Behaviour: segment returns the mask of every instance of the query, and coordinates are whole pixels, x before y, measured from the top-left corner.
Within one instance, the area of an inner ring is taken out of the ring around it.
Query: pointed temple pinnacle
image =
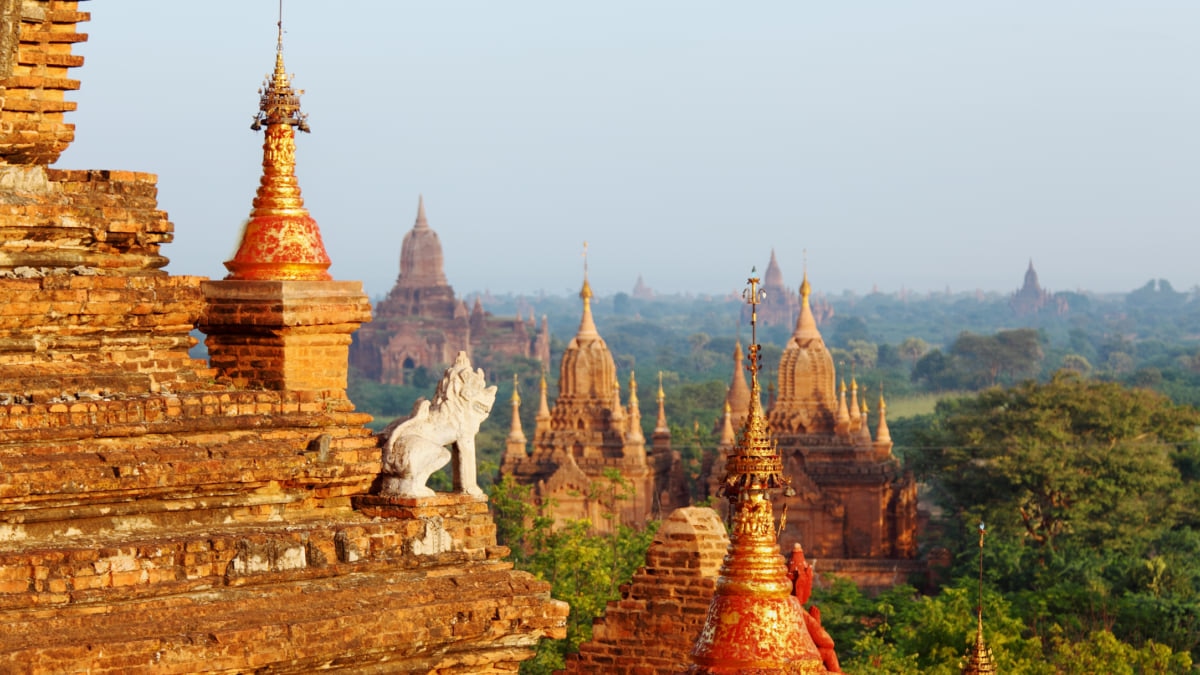
[[[657,403],[657,414],[655,432],[656,434],[669,433],[669,425],[665,413],[665,394],[663,386],[663,376],[662,371],[658,371],[658,389],[656,397]]]
[[[423,194],[419,194],[418,210],[414,226],[414,229],[423,228],[428,229],[429,227],[426,216],[423,200]]]
[[[305,207],[295,173],[295,128],[308,133],[307,115],[301,112],[299,98],[303,92],[294,90],[284,65],[282,45],[282,18],[280,18],[275,67],[260,90],[259,110],[251,126],[254,131],[266,128],[263,149],[262,175],[249,219],[244,228],[240,245],[233,259],[224,263],[230,273],[226,278],[232,280],[328,280],[332,278],[327,271],[331,263],[325,250],[318,226]]]
[[[514,372],[513,379],[513,392],[511,400],[512,404],[512,418],[508,440],[512,442],[524,443],[526,440],[521,423],[520,416],[520,410],[521,398],[519,392],[518,375]]]
[[[695,675],[740,672],[770,673],[825,673],[822,658],[805,624],[800,603],[791,595],[792,586],[780,553],[771,496],[788,485],[777,446],[770,437],[759,397],[760,346],[756,339],[756,306],[761,300],[758,277],[750,277],[744,298],[751,307],[752,336],[747,367],[751,377],[750,409],[741,437],[729,452],[721,492],[729,500],[731,519],[729,551],[723,562],[705,624],[691,652],[693,666],[687,672]],[[747,640],[747,636],[771,636],[770,640]]]
[[[588,277],[587,248],[587,243],[585,240],[583,249],[584,269],[584,273],[583,284],[580,293],[580,297],[583,302],[583,309],[580,326],[576,337],[598,337],[598,332],[596,328],[592,314],[590,303],[593,294]]]
[[[968,653],[966,663],[961,671],[963,675],[993,675],[997,673],[998,669],[991,650],[984,641],[982,613],[983,557],[984,541],[986,533],[985,524],[981,522],[978,527],[979,531],[979,571],[977,617],[977,631],[975,641]]]
[[[876,443],[891,443],[890,431],[887,424],[886,417],[886,403],[884,397],[882,383],[880,387],[879,408],[879,420],[876,435]]]
[[[811,289],[807,274],[807,262],[805,262],[805,269],[802,283],[800,287],[801,308],[793,337],[799,340],[821,339],[811,307],[810,301]]]

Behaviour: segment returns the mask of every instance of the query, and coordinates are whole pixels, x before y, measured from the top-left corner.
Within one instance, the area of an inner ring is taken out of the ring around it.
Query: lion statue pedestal
[[[481,424],[489,415],[497,394],[497,386],[487,386],[482,368],[472,371],[470,362],[465,352],[459,352],[453,365],[447,369],[437,386],[432,402],[423,398],[418,400],[409,419],[392,423],[380,435],[383,440],[381,495],[391,497],[433,497],[436,493],[426,485],[429,477],[453,459],[453,487],[456,492],[478,497],[485,496],[477,483],[475,436]]]

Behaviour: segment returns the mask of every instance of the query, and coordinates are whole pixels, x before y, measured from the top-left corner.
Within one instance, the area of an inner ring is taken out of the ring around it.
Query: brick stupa
[[[510,568],[484,503],[447,494],[399,509],[364,497],[381,467],[374,437],[344,394],[348,335],[369,313],[358,283],[245,273],[220,282],[167,275],[160,247],[172,239],[173,226],[158,208],[154,175],[114,171],[66,171],[47,168],[72,137],[62,93],[78,86],[65,72],[83,62],[69,47],[85,38],[73,28],[89,17],[68,0],[0,0],[0,79],[4,100],[0,121],[0,296],[0,445],[0,672],[178,673],[203,671],[297,673],[328,669],[358,672],[512,673],[542,636],[563,637],[566,606],[549,599],[547,584]],[[197,324],[208,330],[212,365],[188,357]]]

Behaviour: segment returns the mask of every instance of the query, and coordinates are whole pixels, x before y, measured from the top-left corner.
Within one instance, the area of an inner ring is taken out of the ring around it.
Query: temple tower
[[[387,297],[374,307],[374,321],[356,334],[351,353],[351,364],[363,377],[388,384],[409,384],[415,369],[424,368],[432,372],[438,367],[451,362],[459,351],[466,351],[475,363],[489,368],[491,357],[518,356],[549,362],[549,330],[544,318],[540,329],[520,318],[496,318],[487,311],[478,297],[469,311],[465,302],[457,297],[444,272],[443,248],[438,235],[429,223],[424,202],[420,195],[414,224],[402,240],[398,278]]]
[[[256,131],[265,127],[262,175],[251,213],[235,256],[225,264],[231,273],[223,280],[202,283],[207,306],[198,326],[206,335],[211,365],[238,386],[272,389],[344,392],[347,380],[347,358],[352,334],[371,314],[360,282],[334,282],[327,271],[330,265],[317,224],[303,204],[295,172],[295,130],[309,132],[307,116],[300,111],[299,93],[293,88],[284,64],[281,22],[274,68],[261,89],[259,111],[250,127]]]
[[[762,675],[837,672],[835,655],[830,671],[808,628],[800,601],[793,594],[794,588],[779,548],[772,496],[788,487],[782,459],[769,435],[767,422],[759,401],[759,347],[753,334],[747,363],[751,378],[750,410],[740,438],[727,459],[721,490],[731,510],[730,545],[720,572],[705,623],[692,649],[689,675],[718,675],[754,672]],[[755,324],[755,310],[760,300],[757,278],[750,278],[747,297],[751,310],[752,331]]]
[[[616,367],[611,353],[597,329],[591,309],[592,290],[585,271],[581,292],[582,312],[578,330],[564,351],[560,367],[559,396],[547,411],[544,383],[531,455],[513,463],[507,456],[502,472],[511,475],[520,483],[534,485],[538,500],[553,498],[556,504],[555,518],[561,521],[588,517],[598,529],[608,529],[610,520],[604,500],[597,495],[608,488],[605,470],[614,469],[629,483],[630,495],[619,502],[618,522],[636,525],[678,506],[680,459],[670,448],[670,433],[661,411],[648,449],[640,426],[642,418],[635,380],[631,374],[629,409],[621,403]]]
[[[855,376],[838,390],[835,365],[816,324],[810,302],[811,289],[806,271],[799,293],[800,309],[795,328],[783,351],[778,371],[778,397],[766,414],[771,435],[777,441],[788,477],[792,478],[794,494],[775,497],[775,508],[787,508],[788,518],[779,538],[786,549],[800,543],[808,554],[821,560],[824,570],[845,574],[866,588],[889,587],[925,570],[915,559],[917,510],[915,481],[894,456],[881,392],[878,431],[873,440],[865,400]],[[735,370],[727,401],[741,400],[734,394],[740,373]],[[711,473],[708,478],[711,496],[716,475]],[[713,460],[714,469],[723,465],[723,456]],[[727,443],[716,452],[729,452]]]

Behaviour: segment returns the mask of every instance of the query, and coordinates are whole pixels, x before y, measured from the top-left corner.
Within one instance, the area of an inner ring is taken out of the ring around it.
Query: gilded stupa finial
[[[771,673],[827,673],[820,652],[806,626],[801,605],[792,595],[793,587],[778,546],[776,525],[771,497],[788,485],[778,448],[770,437],[760,399],[761,349],[756,336],[757,306],[764,298],[758,277],[750,276],[743,297],[751,307],[751,341],[746,366],[751,382],[750,408],[741,435],[729,453],[720,493],[728,500],[731,517],[729,552],[724,559],[705,624],[691,652],[693,666],[687,672],[697,675],[740,672]],[[768,636],[772,639],[745,639],[749,636]]]
[[[323,244],[318,226],[305,207],[295,173],[295,129],[308,133],[307,115],[301,112],[299,100],[304,91],[294,89],[284,64],[282,41],[283,31],[281,2],[275,65],[260,90],[259,109],[250,128],[257,131],[265,127],[263,151],[262,174],[249,219],[245,225],[239,247],[234,257],[224,264],[231,273],[225,278],[232,280],[331,280],[328,270],[331,263]]]
[[[628,435],[629,439],[635,442],[641,442],[645,440],[641,425],[640,403],[638,398],[636,377],[634,372],[631,368],[630,374],[629,387],[629,428]]]
[[[658,388],[656,396],[657,406],[657,414],[655,430],[655,434],[669,433],[670,430],[665,413],[665,394],[663,386],[663,375],[662,371],[658,371]]]
[[[583,284],[579,295],[583,303],[583,309],[580,327],[578,331],[578,336],[598,336],[598,332],[596,328],[592,314],[590,303],[593,293],[590,285],[588,273],[588,243],[584,240],[582,253],[583,259]]]
[[[879,410],[879,420],[876,435],[876,442],[890,444],[892,441],[886,418],[886,402],[884,396],[882,381],[880,385]]]
[[[985,525],[982,521],[978,526],[979,532],[979,570],[977,616],[977,630],[974,643],[969,649],[966,663],[961,671],[963,675],[993,675],[999,672],[994,660],[992,652],[984,640],[982,614],[983,562],[983,554],[986,531]]]
[[[799,291],[803,302],[807,305],[811,291],[811,289],[807,274],[807,249],[803,249],[803,276],[801,285]]]
[[[519,380],[518,376],[515,372],[513,375],[513,391],[511,399],[512,411],[512,418],[508,440],[516,442],[524,443],[526,440],[521,423],[520,416],[520,412],[521,398],[519,392]]]

